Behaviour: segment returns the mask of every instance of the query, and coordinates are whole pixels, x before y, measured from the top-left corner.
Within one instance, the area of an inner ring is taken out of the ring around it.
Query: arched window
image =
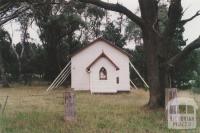
[[[116,77],[116,83],[119,84],[119,77]]]
[[[107,80],[107,72],[105,68],[103,67],[102,67],[99,72],[99,79],[102,80]]]

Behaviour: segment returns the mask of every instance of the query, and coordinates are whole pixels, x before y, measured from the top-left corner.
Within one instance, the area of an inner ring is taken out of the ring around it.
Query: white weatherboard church
[[[90,90],[91,93],[115,93],[121,91],[130,91],[129,64],[129,55],[124,51],[120,48],[108,41],[102,38],[99,38],[89,44],[85,47],[79,50],[79,51],[72,55],[71,60],[71,88],[74,88],[74,90]]]
[[[129,68],[129,64],[134,70],[147,88],[148,86],[140,74],[134,66],[129,59],[130,55],[122,49],[118,47],[109,41],[102,38],[98,38],[89,44],[84,47],[74,54],[72,55],[71,60],[60,73],[48,88],[47,91],[51,90],[54,88],[58,88],[67,78],[71,73],[71,86],[74,90],[81,91],[88,90],[92,93],[116,93],[120,91],[130,91],[130,82],[137,90],[137,86],[131,81],[129,76],[130,72]]]

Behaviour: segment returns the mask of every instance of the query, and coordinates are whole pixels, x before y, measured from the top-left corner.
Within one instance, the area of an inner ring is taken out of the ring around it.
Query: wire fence
[[[36,111],[51,112],[64,112],[64,97],[62,92],[55,92],[57,93],[45,94],[28,95],[20,96],[8,96],[4,95],[3,97],[1,94],[0,99],[0,110],[1,114],[9,113],[22,112]]]

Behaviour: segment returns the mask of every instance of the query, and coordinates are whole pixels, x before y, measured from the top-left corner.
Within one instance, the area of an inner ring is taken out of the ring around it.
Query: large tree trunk
[[[165,58],[162,57],[166,55],[165,54],[161,55],[159,49],[157,49],[161,46],[163,46],[165,50],[167,49],[166,45],[162,45],[165,43],[158,35],[155,34],[153,30],[152,32],[147,32],[147,35],[144,34],[144,46],[146,59],[147,71],[147,77],[150,88],[149,90],[150,92],[150,98],[148,104],[149,107],[151,108],[164,107],[165,103],[165,88],[169,87],[169,79],[170,73],[166,66],[162,66],[163,62],[165,62]]]
[[[147,71],[147,77],[150,88],[150,97],[149,102],[148,104],[150,108],[153,108],[158,107],[164,105],[164,101],[163,92],[164,88],[161,88],[160,79],[160,64],[159,60],[158,51],[157,51],[159,43],[161,43],[158,38],[153,31],[152,32],[148,32],[145,34],[144,35],[144,47],[146,59]],[[163,85],[162,87],[164,87]]]
[[[143,34],[144,47],[146,59],[147,71],[147,77],[150,88],[150,98],[148,104],[149,107],[152,108],[156,108],[162,106],[164,106],[164,90],[165,86],[161,85],[161,78],[160,80],[161,70],[159,69],[163,69],[160,66],[162,60],[159,55],[160,53],[159,48],[164,45],[163,44],[162,40],[158,33],[159,32],[158,17],[158,6],[156,2],[157,1],[153,1],[139,0],[140,7],[141,11],[141,15],[145,23],[146,24],[144,28],[142,28]]]

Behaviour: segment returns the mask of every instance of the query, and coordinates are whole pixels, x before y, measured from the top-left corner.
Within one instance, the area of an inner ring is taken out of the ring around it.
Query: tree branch
[[[0,20],[0,26],[13,19],[17,17],[18,17],[18,15],[24,12],[30,8],[28,7],[23,8],[25,7],[23,7],[19,9],[10,15],[5,18],[6,19]]]
[[[1,16],[5,15],[5,13],[13,7],[13,3],[11,2],[7,2],[9,3],[4,4],[1,6],[0,7],[0,14]]]
[[[192,20],[198,16],[200,15],[200,10],[196,12],[196,14],[189,18],[181,21],[180,23],[183,25],[184,25],[188,22]]]
[[[14,1],[9,1],[5,3],[2,3],[0,0],[0,4],[3,4],[1,5],[0,6],[0,26],[1,26],[7,22],[11,20],[16,18],[17,17],[22,13],[28,10],[29,8],[30,10],[30,6],[37,6],[44,5],[47,3],[45,2],[40,2],[39,0],[37,1],[32,2],[32,0],[12,0]],[[13,7],[18,4],[23,4],[21,5],[14,11]],[[56,4],[60,4],[60,2],[51,2],[49,3],[53,5]],[[22,5],[25,3],[27,5]]]
[[[170,66],[175,66],[176,65],[182,60],[195,49],[200,48],[200,35],[198,38],[184,48],[183,51],[182,51],[173,57],[169,60],[168,59],[167,63],[164,64]]]
[[[142,28],[144,27],[144,23],[142,19],[136,15],[128,9],[120,4],[116,3],[118,4],[114,4],[105,2],[98,0],[80,0],[78,1],[83,2],[93,4],[97,6],[101,7],[105,9],[114,11],[124,14],[139,26]]]
[[[183,8],[182,10],[181,0],[171,0],[168,12],[168,21],[164,31],[164,36],[168,37],[169,41],[170,40],[172,39],[178,24],[179,24],[180,20],[181,20],[182,14]]]

